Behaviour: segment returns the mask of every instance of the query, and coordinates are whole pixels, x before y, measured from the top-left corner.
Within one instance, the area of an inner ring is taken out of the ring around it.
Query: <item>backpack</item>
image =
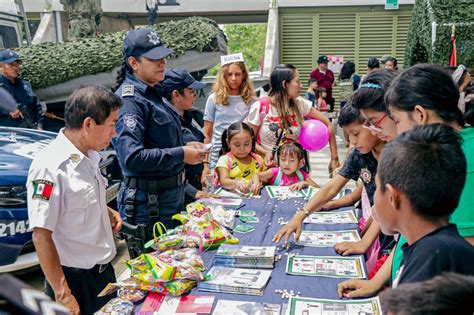
[[[353,73],[349,79],[347,79],[341,80],[339,84],[340,88],[340,101],[343,102],[347,102],[354,91],[354,75]]]
[[[275,178],[275,182],[274,180],[273,186],[280,186],[280,184],[283,174],[283,172],[281,168],[280,167],[277,176]],[[300,170],[298,170],[295,172],[299,180],[300,181],[304,181],[304,177]]]

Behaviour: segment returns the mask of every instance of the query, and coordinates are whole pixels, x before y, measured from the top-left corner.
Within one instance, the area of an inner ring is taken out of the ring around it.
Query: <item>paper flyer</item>
[[[271,198],[278,199],[303,198],[306,196],[305,192],[302,190],[298,191],[294,191],[290,190],[289,186],[266,186],[265,188]]]
[[[255,302],[243,301],[219,300],[218,301],[212,315],[280,315],[281,305]]]
[[[342,242],[356,242],[361,240],[361,239],[357,230],[328,231],[311,231],[303,230],[298,241],[296,244],[304,246],[313,247],[332,247],[336,244]]]
[[[346,210],[342,211],[324,211],[314,212],[307,217],[304,221],[304,223],[313,224],[351,224],[351,223],[355,224],[358,222],[352,210]]]
[[[296,256],[288,256],[286,268],[286,273],[294,275],[313,276],[340,278],[366,278],[366,275],[364,267],[364,262],[362,257],[346,257],[324,256],[312,256],[298,255]]]
[[[200,202],[216,205],[229,206],[238,206],[242,203],[242,199],[238,198],[232,198],[224,197],[222,198],[207,198],[199,199]]]
[[[368,299],[348,300],[337,300],[321,299],[298,297],[290,297],[289,302],[289,309],[287,314],[292,315],[350,315],[354,314],[361,315],[382,315],[381,305],[378,297]]]
[[[254,195],[252,193],[242,194],[237,193],[239,192],[233,192],[223,189],[225,188],[220,187],[215,190],[214,194],[218,195],[222,197],[233,198],[250,198]]]

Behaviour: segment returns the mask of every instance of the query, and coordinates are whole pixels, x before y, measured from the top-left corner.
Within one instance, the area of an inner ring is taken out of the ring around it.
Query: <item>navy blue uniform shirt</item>
[[[120,109],[118,120],[116,124],[117,135],[113,141],[123,175],[130,177],[144,177],[152,179],[164,179],[178,174],[184,170],[184,159],[183,140],[181,132],[182,127],[179,116],[171,106],[163,101],[160,84],[152,88],[128,73],[125,80],[115,93],[122,98],[123,105]]]
[[[182,131],[184,143],[193,142],[204,142],[204,135],[199,127],[198,127],[196,122],[193,122],[193,116],[192,112],[184,110],[183,116],[180,116],[182,125]],[[203,170],[203,164],[192,165],[186,164],[185,168],[186,174],[186,178],[188,182],[185,189],[186,194],[192,198],[194,198],[198,190],[201,190],[202,188],[200,181]]]
[[[27,81],[19,78],[16,79],[14,83],[12,82],[4,76],[0,74],[0,87],[2,87],[11,94],[18,104],[24,106],[30,116],[33,123],[36,124],[34,127],[42,127],[43,116],[42,115],[42,108],[40,103],[37,97],[33,91],[31,84]],[[19,124],[23,120],[18,119]]]

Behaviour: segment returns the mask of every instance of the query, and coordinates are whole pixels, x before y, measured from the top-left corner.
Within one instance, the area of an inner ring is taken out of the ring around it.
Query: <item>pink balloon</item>
[[[319,120],[308,120],[304,122],[298,139],[303,148],[309,151],[317,151],[323,148],[328,144],[329,140],[329,132],[327,126]]]

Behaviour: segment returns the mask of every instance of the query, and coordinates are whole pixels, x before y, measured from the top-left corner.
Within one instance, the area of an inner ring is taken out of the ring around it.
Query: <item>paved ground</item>
[[[328,146],[324,149],[310,154],[311,173],[311,177],[321,186],[325,184],[330,180],[328,174],[328,167],[330,160],[330,151]],[[41,290],[43,287],[44,277],[42,271],[38,268],[36,268],[16,275],[21,279],[36,288]],[[125,242],[116,240],[118,254],[113,261],[113,263],[117,277],[125,270],[125,262],[129,257]],[[339,136],[337,137],[338,151],[341,163],[346,153],[346,148],[342,138]],[[354,188],[354,182],[352,181],[346,187]],[[340,134],[340,130],[338,130],[338,134]]]

